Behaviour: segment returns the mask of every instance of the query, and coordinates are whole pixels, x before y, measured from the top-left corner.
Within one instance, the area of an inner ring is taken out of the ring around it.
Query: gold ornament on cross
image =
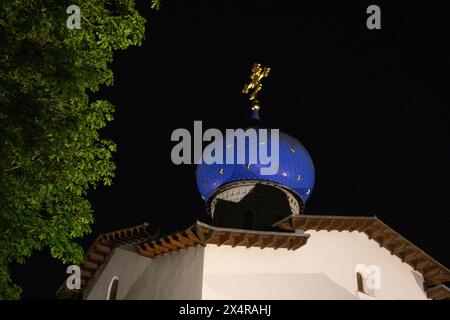
[[[241,93],[249,94],[249,100],[253,101],[252,105],[252,109],[259,109],[260,107],[259,103],[256,99],[257,94],[262,88],[261,82],[262,78],[267,77],[270,71],[269,67],[261,68],[261,64],[255,63],[254,64],[251,70],[250,83],[246,84],[243,89]]]

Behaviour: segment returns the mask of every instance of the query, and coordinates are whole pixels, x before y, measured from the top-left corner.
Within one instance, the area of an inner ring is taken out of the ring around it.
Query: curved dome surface
[[[283,132],[279,132],[279,164],[277,173],[273,175],[262,175],[260,171],[261,167],[267,167],[270,165],[261,165],[258,157],[258,163],[249,165],[247,164],[237,164],[236,153],[236,143],[230,144],[223,144],[223,153],[225,156],[227,148],[234,148],[235,159],[234,164],[208,164],[204,163],[197,165],[196,175],[197,185],[203,199],[207,201],[220,187],[233,182],[249,180],[268,181],[278,184],[297,194],[305,204],[313,190],[315,177],[314,166],[311,158],[308,152],[298,140]],[[270,156],[271,144],[270,133],[267,142],[267,148]],[[245,146],[246,161],[248,161],[249,150],[247,142]],[[211,145],[216,144],[222,146],[222,141],[213,141]],[[264,144],[264,141],[260,141],[259,144]]]

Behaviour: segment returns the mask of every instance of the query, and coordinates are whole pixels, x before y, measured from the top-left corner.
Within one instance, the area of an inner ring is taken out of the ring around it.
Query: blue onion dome
[[[202,197],[208,203],[219,192],[231,184],[244,181],[261,182],[270,183],[293,193],[295,197],[301,201],[303,205],[307,202],[312,192],[314,186],[315,176],[314,166],[311,157],[306,149],[298,140],[287,134],[279,131],[279,158],[278,165],[275,169],[276,173],[272,175],[262,175],[260,168],[270,166],[266,164],[262,164],[258,156],[257,163],[253,164],[248,163],[250,152],[249,144],[245,143],[245,158],[247,163],[237,164],[237,144],[235,139],[233,143],[226,143],[225,138],[214,141],[209,145],[219,148],[223,148],[223,155],[225,156],[227,149],[234,148],[234,159],[233,164],[217,164],[219,163],[208,164],[204,163],[197,165],[196,174],[197,185]],[[271,134],[267,134],[267,142],[262,139],[258,139],[258,152],[261,145],[266,144],[270,157],[271,143]],[[252,120],[254,128],[262,128],[259,123],[259,115],[258,110],[253,110]]]

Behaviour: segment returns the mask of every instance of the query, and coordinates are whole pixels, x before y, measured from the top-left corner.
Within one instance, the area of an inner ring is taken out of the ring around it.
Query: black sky
[[[86,249],[99,233],[147,222],[166,231],[185,228],[197,219],[209,221],[195,183],[194,166],[174,166],[170,159],[172,130],[185,127],[192,132],[193,120],[202,120],[205,127],[234,128],[246,125],[250,114],[246,97],[240,93],[254,61],[273,68],[260,96],[263,107],[261,115],[265,124],[282,130],[299,139],[310,152],[316,167],[316,187],[306,207],[307,214],[376,215],[392,227],[446,266],[450,266],[450,206],[449,197],[450,131],[449,93],[450,75],[450,7],[442,1],[412,3],[404,1],[346,3],[342,1],[318,2],[314,5],[274,1],[163,1],[160,12],[151,11],[146,0],[137,0],[141,14],[148,18],[145,44],[116,54],[113,66],[115,77],[114,87],[103,90],[99,97],[110,99],[117,107],[115,119],[102,133],[117,142],[119,150],[115,157],[118,167],[113,187],[99,189],[89,195],[96,213],[93,233],[80,241]],[[24,289],[23,299],[53,299],[55,292],[65,278],[65,266],[52,260],[46,252],[35,254],[27,264],[13,267],[14,280]],[[382,29],[371,31],[366,28],[366,7],[377,3],[382,9]]]

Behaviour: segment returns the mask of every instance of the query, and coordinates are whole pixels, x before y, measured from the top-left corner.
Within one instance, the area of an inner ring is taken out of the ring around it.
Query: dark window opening
[[[358,292],[360,292],[365,293],[364,288],[364,283],[363,278],[360,272],[358,272],[356,273],[357,281],[357,288]]]
[[[116,300],[118,287],[118,279],[116,278],[112,281],[109,293],[108,300]]]

